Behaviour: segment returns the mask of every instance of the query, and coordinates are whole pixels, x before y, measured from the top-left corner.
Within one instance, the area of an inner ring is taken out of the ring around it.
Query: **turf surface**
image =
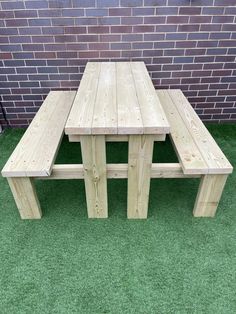
[[[199,179],[156,179],[151,181],[149,216],[147,220],[136,221],[126,220],[126,210],[127,184],[126,180],[108,180],[109,206],[109,218],[104,220],[88,220],[86,214],[86,204],[83,180],[67,181],[37,181],[36,185],[43,212],[43,219],[36,221],[24,221],[20,219],[6,180],[0,176],[0,313],[98,313],[189,313],[236,313],[236,172],[229,178],[215,218],[192,218],[192,210],[198,186]],[[209,129],[233,165],[236,166],[236,125],[209,125]],[[1,169],[22,135],[23,130],[7,130],[0,138],[0,167]],[[56,162],[77,163],[81,161],[79,144],[69,143],[65,137]],[[120,143],[107,144],[108,162],[125,162],[127,158],[127,145]],[[156,144],[154,161],[175,161],[176,157],[169,142]]]

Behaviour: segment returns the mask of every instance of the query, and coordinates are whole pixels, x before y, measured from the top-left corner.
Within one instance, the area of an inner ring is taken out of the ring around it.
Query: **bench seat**
[[[181,90],[157,90],[157,94],[161,102],[163,108],[171,126],[171,130],[170,135],[171,139],[184,173],[187,174],[229,174],[232,172],[233,168],[213,138],[196,113]]]
[[[45,100],[29,126],[2,170],[2,176],[7,177],[7,179],[22,219],[40,219],[42,215],[40,204],[37,195],[34,184],[34,177],[46,178],[50,177],[55,159],[57,154],[64,131],[65,124],[71,108],[76,92],[74,91],[51,91]]]
[[[170,137],[177,155],[184,174],[193,175],[201,174],[201,179],[193,211],[194,217],[214,217],[228,176],[233,170],[233,168],[213,138],[196,113],[184,95],[181,90],[158,90],[157,94],[171,126]]]
[[[51,91],[45,100],[18,144],[2,170],[2,176],[7,177],[33,177],[37,176],[39,177],[50,176],[52,168],[59,146],[61,140],[64,133],[64,127],[72,105],[76,92],[74,91]]]

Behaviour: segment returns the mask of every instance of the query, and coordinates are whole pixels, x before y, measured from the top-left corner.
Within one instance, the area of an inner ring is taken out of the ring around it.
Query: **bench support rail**
[[[199,188],[194,207],[193,211],[193,215],[196,217],[214,217],[221,197],[224,188],[228,175],[203,175],[201,179]]]
[[[14,198],[19,211],[20,215],[22,219],[40,219],[42,215],[40,205],[34,185],[33,179],[32,178],[24,177],[19,177],[15,178],[7,178],[9,184]]]

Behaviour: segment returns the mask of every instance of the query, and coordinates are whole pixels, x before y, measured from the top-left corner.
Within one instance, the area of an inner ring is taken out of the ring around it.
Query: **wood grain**
[[[77,92],[76,96],[65,127],[65,134],[92,134],[92,126],[94,107],[95,102],[97,93],[97,90],[100,72],[101,67],[101,63],[88,62]]]
[[[187,99],[183,94],[181,90],[170,90],[168,92],[177,109],[190,133],[193,139],[205,161],[208,166],[208,173],[216,174],[231,173],[233,169],[231,165],[213,138],[196,113],[192,107],[189,103]]]
[[[129,135],[106,135],[105,138],[106,142],[128,142],[129,139]],[[154,136],[153,134],[154,140],[155,141],[165,141],[166,137],[166,134],[155,134]],[[70,143],[71,142],[80,142],[80,135],[68,135]]]
[[[114,62],[105,63],[107,62],[102,62],[100,72],[98,85],[96,98],[94,107],[92,125],[92,134],[117,134],[117,114],[116,91],[116,67]]]
[[[86,194],[88,215],[89,218],[108,218],[107,192],[106,162],[105,139],[105,135],[97,135],[95,136],[81,136],[81,147],[83,163]]]
[[[24,178],[26,177],[20,178],[21,177],[17,178],[9,178],[7,179],[12,192],[14,198],[21,217],[23,219],[40,219],[42,215],[42,214],[39,201],[36,192],[33,182],[33,178]]]
[[[118,129],[118,134],[143,134],[143,126],[140,108],[138,99],[136,93],[136,89],[134,85],[133,77],[131,71],[130,62],[123,62],[121,63],[116,63],[116,69],[117,91],[117,97]]]
[[[130,62],[131,69],[134,81],[134,83],[138,100],[142,118],[143,128],[144,128],[143,133],[146,134],[162,134],[170,132],[170,127],[165,114],[161,105],[159,98],[158,98],[152,82],[145,65],[143,62]]]
[[[193,215],[196,217],[214,217],[221,197],[224,188],[228,175],[222,174],[218,175],[206,175],[202,176],[199,188],[194,207],[193,211]]]
[[[182,166],[184,174],[204,174],[208,173],[208,167],[199,150],[183,120],[182,119],[180,114],[176,108],[174,102],[170,96],[167,90],[158,90],[157,94],[160,100],[165,111],[167,117],[171,126],[171,132],[170,136],[177,155]]]
[[[127,214],[128,218],[133,219],[147,218],[148,209],[149,193],[150,185],[151,171],[153,148],[153,143],[154,143],[152,135],[130,135],[129,141],[128,178],[128,205]]]
[[[75,91],[51,91],[40,108],[38,112],[8,160],[2,171],[2,175],[5,177],[20,177],[27,176],[25,177],[42,176],[49,176],[64,132],[64,126],[75,96]]]
[[[201,175],[184,174],[181,165],[178,163],[152,163],[151,170],[151,178],[200,178]],[[34,177],[37,179],[51,180],[58,179],[70,180],[73,179],[84,179],[84,170],[82,164],[57,164],[53,166],[51,175],[48,177]],[[123,179],[128,178],[128,164],[123,163],[115,164],[106,164],[107,179]]]

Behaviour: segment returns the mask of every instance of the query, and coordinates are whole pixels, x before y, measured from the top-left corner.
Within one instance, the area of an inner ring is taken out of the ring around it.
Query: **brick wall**
[[[156,88],[181,88],[202,119],[206,121],[222,122],[236,121],[236,0],[52,0],[12,1],[0,1],[1,8],[0,15],[0,91],[5,114],[9,124],[13,126],[26,126],[31,120],[47,94],[52,89],[77,89],[87,60],[143,60],[147,66]],[[4,116],[0,112],[0,123],[4,124]]]

